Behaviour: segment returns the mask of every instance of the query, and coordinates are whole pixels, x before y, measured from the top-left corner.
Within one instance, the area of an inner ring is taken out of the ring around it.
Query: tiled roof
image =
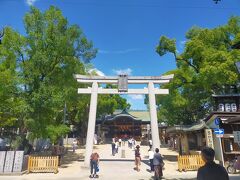
[[[150,121],[150,115],[149,111],[147,111],[141,110],[143,111],[139,110],[129,110],[128,113],[135,117],[137,117],[137,118],[142,120],[143,121]]]
[[[203,121],[199,123],[194,125],[176,125],[172,127],[167,128],[166,132],[169,133],[178,132],[182,131],[185,132],[196,131],[201,130],[205,128],[207,128],[207,127],[204,121]]]
[[[124,116],[128,115],[129,117],[129,115],[134,117],[136,119],[141,120],[146,122],[150,122],[150,115],[149,111],[143,110],[122,110],[124,111],[120,110],[116,110],[113,114],[112,119],[115,116],[119,116],[123,115]]]

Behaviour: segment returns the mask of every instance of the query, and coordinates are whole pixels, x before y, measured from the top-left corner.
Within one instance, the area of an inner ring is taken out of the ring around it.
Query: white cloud
[[[132,69],[128,68],[126,69],[113,69],[113,72],[118,75],[123,74],[131,75],[132,73]]]
[[[139,100],[137,99],[133,99],[130,97],[136,98],[134,97],[141,98],[139,97],[142,96],[144,99],[144,95],[140,95],[141,96],[138,95],[128,95],[127,98],[126,97],[128,103],[131,104],[131,108],[129,109],[136,110],[147,110],[147,107],[144,103],[143,99]]]
[[[90,69],[88,72],[91,74],[97,74],[99,76],[105,76],[105,74],[101,71],[95,68],[94,69]]]
[[[98,50],[98,53],[103,54],[127,54],[127,53],[139,51],[140,50],[136,48],[132,48],[132,49],[118,50],[114,51],[102,50]]]
[[[186,40],[182,40],[184,41],[180,41],[180,44],[184,45],[186,42]]]
[[[144,98],[144,96],[139,94],[135,94],[133,95],[129,95],[129,97],[133,100],[143,100]]]
[[[26,0],[26,3],[30,6],[34,4],[37,0]]]
[[[179,46],[182,50],[183,49],[187,41],[185,40],[183,40],[179,42]]]
[[[177,54],[178,53],[182,52],[184,48],[187,41],[185,40],[181,40],[183,41],[179,41],[177,47],[179,49],[176,49]]]

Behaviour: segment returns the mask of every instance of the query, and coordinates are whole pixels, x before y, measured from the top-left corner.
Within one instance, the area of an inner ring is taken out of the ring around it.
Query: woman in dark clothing
[[[94,154],[93,152],[90,158],[91,173],[90,178],[98,178],[97,171],[99,163],[99,157],[98,153],[95,152]],[[94,174],[93,172],[94,170]]]
[[[159,150],[157,147],[155,150],[154,159],[153,157],[153,162],[155,174],[155,179],[161,179],[163,175],[162,169],[164,164],[161,154],[160,155]]]

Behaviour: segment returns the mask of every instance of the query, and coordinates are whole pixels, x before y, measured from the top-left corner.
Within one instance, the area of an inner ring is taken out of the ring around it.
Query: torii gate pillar
[[[97,103],[98,91],[98,84],[97,82],[93,82],[92,84],[91,93],[90,108],[89,112],[88,127],[86,141],[86,150],[85,154],[84,165],[88,167],[90,163],[90,157],[93,151],[93,146],[95,130],[96,120]]]
[[[153,151],[155,151],[155,148],[160,148],[160,141],[159,137],[158,122],[157,117],[156,104],[156,100],[154,90],[154,83],[150,82],[149,82],[148,86],[149,92],[149,104],[150,108],[151,128],[152,139],[153,145]]]

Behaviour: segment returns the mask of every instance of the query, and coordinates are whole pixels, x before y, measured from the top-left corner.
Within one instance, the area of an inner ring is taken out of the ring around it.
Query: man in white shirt
[[[153,140],[149,139],[149,147],[151,150],[152,146],[152,141]]]
[[[149,149],[148,153],[149,155],[150,167],[150,169],[153,173],[154,170],[153,161],[154,155],[154,151],[153,153],[152,149]]]
[[[115,153],[118,153],[119,142],[117,140],[115,143]]]

